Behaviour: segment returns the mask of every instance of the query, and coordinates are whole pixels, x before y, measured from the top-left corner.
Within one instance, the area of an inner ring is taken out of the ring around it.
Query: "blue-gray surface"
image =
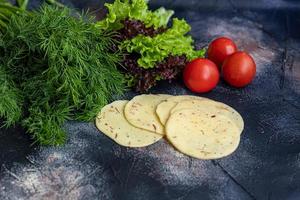
[[[257,76],[253,84],[243,89],[233,89],[222,82],[214,91],[204,96],[227,103],[237,109],[244,117],[245,127],[239,148],[234,154],[226,158],[213,161],[203,161],[189,158],[177,152],[169,145],[163,141],[146,148],[136,149],[123,148],[115,144],[98,131],[92,123],[68,122],[65,127],[68,132],[69,140],[65,146],[57,148],[31,147],[30,142],[21,128],[0,130],[0,162],[1,166],[0,189],[0,199],[158,199],[191,199],[244,200],[248,199],[293,200],[300,199],[300,34],[300,6],[297,0],[268,0],[256,1],[220,0],[206,1],[156,0],[151,2],[152,7],[164,6],[175,9],[177,17],[184,17],[192,25],[192,34],[195,38],[198,46],[205,46],[212,39],[223,34],[237,41],[239,47],[250,52],[257,62]],[[153,93],[192,94],[179,82],[162,83],[152,90]],[[82,1],[74,0],[67,3],[76,7],[98,9],[104,2],[93,0]],[[132,97],[135,93],[129,93],[128,98]]]

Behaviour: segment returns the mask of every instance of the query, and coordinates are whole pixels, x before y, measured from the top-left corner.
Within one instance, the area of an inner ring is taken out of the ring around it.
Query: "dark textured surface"
[[[164,199],[225,199],[246,199],[295,200],[300,198],[300,36],[300,6],[298,1],[284,0],[240,1],[236,0],[224,1],[156,1],[151,3],[153,7],[164,6],[175,9],[177,17],[184,17],[193,27],[192,33],[199,46],[205,46],[212,39],[221,35],[232,37],[241,49],[249,51],[256,60],[258,74],[253,84],[243,89],[234,89],[221,82],[214,91],[204,96],[227,103],[237,109],[244,116],[245,128],[238,150],[231,156],[213,161],[203,161],[189,158],[178,153],[169,145],[162,141],[148,148],[130,149],[120,147],[101,134],[93,124],[74,122],[66,123],[66,129],[69,135],[69,142],[62,148],[41,148],[30,146],[31,142],[20,128],[0,130],[0,162],[1,166],[0,189],[0,199]],[[168,83],[164,82],[153,89],[152,93],[191,94],[180,82]],[[73,5],[78,8],[89,7],[98,9],[103,3],[97,1],[74,1]],[[130,93],[128,99],[136,94]]]

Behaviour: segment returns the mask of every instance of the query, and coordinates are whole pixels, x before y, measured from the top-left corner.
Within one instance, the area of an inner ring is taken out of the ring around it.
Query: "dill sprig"
[[[30,0],[16,0],[16,5],[12,4],[9,0],[0,0],[0,31],[3,32],[4,32],[7,27],[7,25],[12,15],[14,15],[25,12],[29,12],[27,11],[26,11],[29,1]],[[49,3],[57,5],[63,5],[53,0],[51,0]]]
[[[7,27],[7,23],[9,22],[11,16],[15,14],[17,14],[21,12],[25,12],[26,6],[27,8],[28,0],[19,0],[17,1],[18,5],[18,7],[11,4],[9,1],[5,0],[0,0],[0,31],[3,31]]]
[[[26,10],[27,6],[29,2],[29,0],[18,0],[16,1],[20,9],[25,10]]]
[[[62,8],[47,6],[43,6],[40,10],[31,12],[30,14],[24,13],[19,16],[12,16],[6,31],[0,41],[0,50],[2,57],[0,64],[0,90],[4,101],[0,101],[0,116],[6,118],[6,124],[10,125],[17,122],[21,117],[23,101],[27,106],[22,123],[38,142],[44,145],[59,145],[65,142],[66,136],[61,127],[66,120],[81,120],[88,121],[93,120],[102,107],[108,103],[113,95],[121,95],[124,90],[124,76],[116,69],[121,57],[119,53],[113,53],[111,48],[115,42],[111,33],[105,33],[96,28],[92,17],[86,14],[74,17],[74,12],[68,8]]]
[[[11,76],[6,72],[4,67],[0,65],[0,113],[0,117],[5,117],[6,119],[4,126],[8,127],[12,125],[19,120],[22,114],[22,107],[23,97],[22,92],[18,89],[13,81]]]

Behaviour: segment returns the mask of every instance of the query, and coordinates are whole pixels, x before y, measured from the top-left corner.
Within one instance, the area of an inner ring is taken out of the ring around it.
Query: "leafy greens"
[[[193,40],[191,36],[185,36],[190,31],[190,27],[185,21],[174,18],[173,21],[173,26],[165,32],[154,37],[139,35],[133,39],[124,41],[121,45],[121,48],[126,50],[128,53],[138,52],[141,54],[141,58],[138,59],[138,63],[140,67],[147,68],[153,68],[157,62],[160,62],[170,55],[177,56],[186,55],[189,60],[204,56],[205,50],[195,51],[193,47]]]
[[[103,29],[110,30],[118,30],[123,28],[122,21],[128,18],[143,21],[147,27],[154,26],[156,29],[160,27],[166,27],[170,18],[175,13],[171,10],[167,10],[163,8],[160,8],[152,13],[148,8],[147,1],[145,0],[116,0],[113,4],[106,3],[105,5],[108,10],[108,14],[105,19],[97,23],[97,26]]]
[[[28,2],[28,0],[17,0],[18,7],[13,5],[7,0],[0,0],[0,31],[3,32],[7,26],[7,24],[9,21],[11,16],[22,12],[25,12]]]
[[[87,15],[81,15],[74,17],[74,12],[67,8],[62,9],[48,6],[43,6],[39,11],[12,16],[5,33],[0,39],[1,58],[0,63],[0,116],[6,119],[5,125],[10,126],[20,121],[37,142],[44,145],[59,145],[65,143],[66,135],[62,127],[63,123],[68,119],[89,121],[94,119],[100,110],[113,96],[122,94],[125,88],[124,83],[124,76],[116,69],[121,57],[119,53],[110,49],[115,42],[112,35],[99,30],[94,23],[94,19]]]
[[[110,30],[118,32],[120,44],[118,46],[125,54],[122,64],[128,81],[128,85],[134,84],[137,91],[142,92],[146,91],[156,84],[160,80],[173,80],[182,70],[186,63],[198,57],[203,57],[205,53],[205,49],[199,50],[194,50],[194,41],[188,34],[191,28],[189,24],[184,19],[180,20],[175,17],[172,21],[172,26],[168,27],[169,21],[174,12],[163,8],[154,11],[148,10],[147,0],[116,0],[111,4],[104,4],[107,8],[108,12],[107,16],[101,21],[96,23],[101,30]]]

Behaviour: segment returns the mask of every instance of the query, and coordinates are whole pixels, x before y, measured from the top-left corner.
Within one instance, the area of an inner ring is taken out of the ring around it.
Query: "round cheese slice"
[[[199,111],[192,109],[186,109],[175,112],[171,115],[166,125],[166,134],[167,138],[174,146],[177,149],[184,154],[200,159],[216,159],[224,157],[229,155],[234,152],[237,148],[239,144],[240,138],[240,130],[231,119],[226,116],[222,115],[217,115],[213,118]]]
[[[116,101],[110,104],[103,107],[100,113],[96,119],[96,124],[97,128],[107,136],[113,140],[120,145],[128,147],[144,147],[152,144],[160,140],[163,136],[152,132],[137,128],[133,126],[125,119],[124,112],[125,105],[129,102],[121,100],[122,101]]]
[[[240,131],[241,134],[244,128],[244,123],[243,119],[239,113],[236,110],[229,106],[223,103],[206,99],[203,100],[189,100],[180,102],[171,110],[171,114],[184,109],[192,109],[200,111],[209,115],[213,117],[220,114],[224,115],[230,118],[238,127]]]
[[[131,101],[129,101],[125,108],[125,116],[128,121],[134,126],[140,128],[157,133],[163,135],[165,134],[164,130],[164,126],[160,123],[159,119],[156,114],[156,109],[157,105],[171,97],[170,95],[142,95],[134,97]]]
[[[205,98],[196,96],[186,95],[182,95],[180,96],[174,96],[169,98],[165,101],[159,104],[156,109],[156,113],[159,118],[160,122],[164,125],[165,125],[170,115],[170,111],[175,107],[177,103],[188,100],[202,100],[207,98]]]

